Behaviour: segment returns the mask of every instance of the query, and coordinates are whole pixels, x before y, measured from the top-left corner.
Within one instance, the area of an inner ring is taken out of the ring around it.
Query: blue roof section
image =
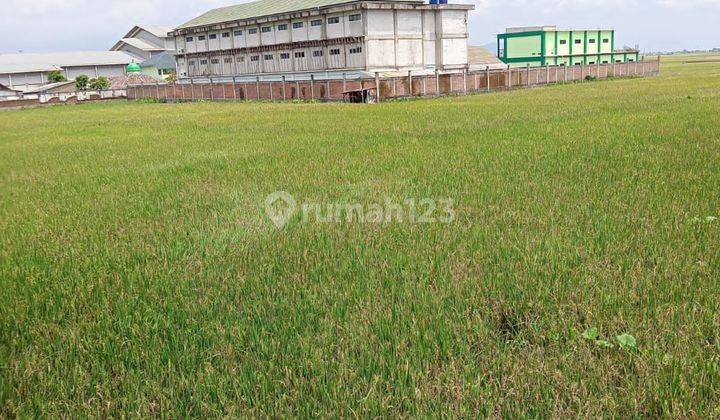
[[[140,66],[144,68],[153,67],[165,70],[169,69],[174,70],[176,67],[175,58],[173,54],[169,52],[164,52],[155,55],[151,58],[140,63]]]

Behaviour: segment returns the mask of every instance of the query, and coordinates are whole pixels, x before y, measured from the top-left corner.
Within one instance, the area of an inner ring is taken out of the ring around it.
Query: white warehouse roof
[[[120,65],[126,65],[132,62],[133,58],[127,53],[120,51],[93,51],[89,52],[71,52],[49,53],[24,53],[0,54],[0,74],[7,73],[21,73],[36,72],[58,70],[65,67],[101,66]]]

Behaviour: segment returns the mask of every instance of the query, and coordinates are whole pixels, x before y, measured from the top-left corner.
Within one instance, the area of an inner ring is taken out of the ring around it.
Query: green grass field
[[[573,84],[474,96],[386,103],[380,105],[199,103],[193,104],[122,103],[64,106],[0,113],[0,417],[168,416],[449,416],[650,416],[710,418],[720,416],[720,203],[720,62],[683,65],[678,57],[664,63],[662,77]],[[457,218],[452,224],[306,222],[296,217],[280,231],[265,217],[265,196],[282,189],[304,202],[369,204],[411,198],[453,199]],[[618,334],[635,336],[637,345],[619,347]]]

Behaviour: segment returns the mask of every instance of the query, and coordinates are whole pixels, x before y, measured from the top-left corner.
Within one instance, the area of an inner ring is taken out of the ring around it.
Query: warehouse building
[[[43,53],[39,54],[29,53],[0,54],[0,84],[25,91],[45,85],[48,80],[48,74],[53,71],[59,71],[68,80],[74,79],[79,75],[86,75],[90,77],[112,77],[124,74],[127,65],[133,61],[133,57],[121,51],[93,51],[87,52]]]
[[[559,30],[554,26],[508,28],[505,33],[498,35],[498,56],[503,62],[512,66],[563,66],[620,63],[637,61],[640,59],[638,50],[627,48],[619,50],[615,49],[615,31],[611,29],[569,30]]]
[[[416,69],[431,69],[448,70],[468,68],[467,29],[467,14],[474,6],[463,4],[428,4],[422,1],[367,0],[363,1],[333,0],[260,0],[254,2],[212,10],[182,25],[174,31],[177,54],[176,58],[180,77],[225,76],[266,74],[304,73],[323,71],[327,74],[349,70],[366,71],[400,71]]]
[[[157,55],[174,51],[174,37],[169,34],[173,31],[173,27],[161,26],[136,25],[121,39],[112,46],[111,51],[122,51],[132,56],[139,62],[150,59]]]

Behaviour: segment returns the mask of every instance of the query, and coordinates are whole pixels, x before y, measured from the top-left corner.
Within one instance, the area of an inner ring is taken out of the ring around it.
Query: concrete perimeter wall
[[[496,91],[541,85],[585,80],[589,78],[603,79],[617,77],[652,76],[659,74],[660,63],[657,59],[635,62],[578,66],[561,66],[468,71],[445,74],[419,75],[407,75],[400,77],[383,77],[347,80],[274,81],[242,82],[229,81],[197,83],[137,85],[127,87],[127,99],[155,99],[163,101],[190,101],[209,100],[214,101],[233,100],[308,100],[343,101],[343,92],[363,88],[380,89],[380,100],[416,96],[432,96]]]

